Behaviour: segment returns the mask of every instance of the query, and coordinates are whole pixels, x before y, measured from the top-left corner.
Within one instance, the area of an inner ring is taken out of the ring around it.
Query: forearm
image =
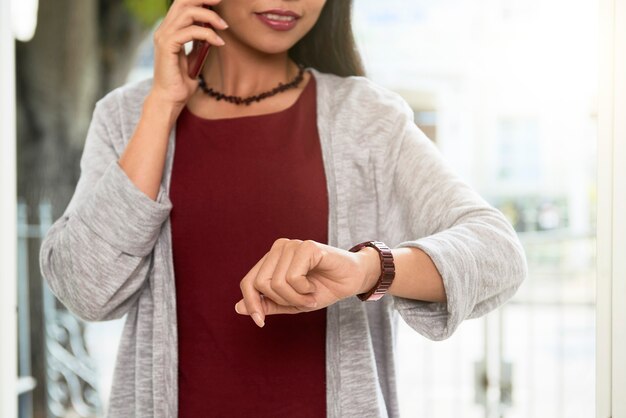
[[[161,100],[157,96],[149,95],[144,102],[141,116],[134,133],[119,160],[119,164],[131,181],[145,194],[153,200],[157,198],[163,173],[170,131],[179,113],[179,109]]]
[[[417,300],[437,302],[446,302],[446,296],[442,277],[431,259],[424,251],[414,247],[406,247],[402,248],[392,249],[395,267],[395,277],[388,291],[392,295]],[[373,248],[366,247],[358,251],[363,254],[363,259],[367,266],[366,278],[363,287],[359,293],[364,293],[374,287],[381,273],[379,253]]]

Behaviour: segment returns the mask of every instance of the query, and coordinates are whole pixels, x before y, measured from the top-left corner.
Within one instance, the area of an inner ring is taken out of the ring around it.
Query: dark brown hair
[[[312,67],[321,72],[331,73],[340,76],[348,76],[352,75],[365,76],[365,72],[361,58],[354,39],[351,20],[352,0],[327,0],[316,23],[307,34],[294,45],[288,52],[290,58],[295,62],[308,67]],[[168,10],[174,0],[167,0]]]

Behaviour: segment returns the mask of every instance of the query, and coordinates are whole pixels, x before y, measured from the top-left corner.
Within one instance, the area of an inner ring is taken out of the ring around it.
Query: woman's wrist
[[[382,273],[381,271],[380,256],[374,247],[364,247],[356,253],[361,259],[363,270],[362,284],[357,294],[365,293],[374,287],[377,283]]]
[[[151,91],[144,101],[142,112],[144,114],[155,120],[166,121],[169,127],[173,126],[181,111],[184,105],[174,103],[164,98],[155,91]]]

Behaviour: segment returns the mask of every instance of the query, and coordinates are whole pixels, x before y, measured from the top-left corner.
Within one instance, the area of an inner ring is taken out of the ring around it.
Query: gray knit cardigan
[[[392,248],[417,247],[429,254],[443,278],[448,302],[432,303],[387,295],[377,302],[362,302],[353,296],[327,307],[326,370],[327,418],[398,417],[394,351],[398,314],[417,332],[434,341],[450,337],[463,320],[484,315],[511,298],[527,275],[526,256],[515,231],[500,211],[491,206],[450,168],[436,147],[415,124],[412,110],[401,96],[361,76],[342,77],[308,68],[316,78],[317,118],[329,199],[328,245],[346,249],[366,239],[381,240]],[[96,103],[80,162],[81,174],[74,194],[63,215],[52,224],[40,248],[40,269],[51,290],[70,311],[86,321],[104,321],[127,315],[118,353],[107,417],[177,417],[177,341],[176,304],[169,214],[172,208],[168,193],[175,143],[175,126],[171,130],[162,185],[155,201],[136,188],[117,162],[134,131],[152,83],[152,78],[118,87]]]

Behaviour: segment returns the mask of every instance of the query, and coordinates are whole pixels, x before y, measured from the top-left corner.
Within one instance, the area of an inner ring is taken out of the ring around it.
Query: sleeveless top
[[[179,361],[178,374],[179,417],[262,417],[318,418],[326,416],[325,356],[326,338],[326,309],[297,314],[267,315],[264,328],[258,328],[250,316],[237,314],[233,305],[242,298],[240,281],[278,238],[309,239],[328,244],[328,204],[327,187],[317,127],[315,79],[312,75],[296,101],[289,108],[269,114],[218,119],[207,119],[197,116],[185,107],[177,120],[175,149],[170,187],[172,238],[176,293]]]

